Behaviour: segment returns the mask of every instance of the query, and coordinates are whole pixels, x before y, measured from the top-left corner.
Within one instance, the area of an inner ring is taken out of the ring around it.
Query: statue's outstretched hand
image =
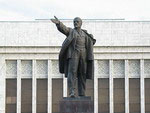
[[[55,16],[54,15],[54,19],[51,19],[52,22],[56,24],[59,24],[60,23],[59,19]]]

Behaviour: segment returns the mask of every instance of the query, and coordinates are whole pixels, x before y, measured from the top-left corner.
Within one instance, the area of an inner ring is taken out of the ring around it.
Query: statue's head
[[[73,24],[74,22],[74,27],[77,28],[81,28],[82,24],[82,22],[81,18],[77,17],[75,19],[74,17]]]

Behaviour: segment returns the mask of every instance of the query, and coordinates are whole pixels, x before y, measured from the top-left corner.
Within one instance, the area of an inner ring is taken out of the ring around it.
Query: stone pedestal
[[[91,101],[91,97],[78,97],[74,98],[64,97],[62,101],[60,101],[60,113],[94,113],[94,108],[93,101]]]

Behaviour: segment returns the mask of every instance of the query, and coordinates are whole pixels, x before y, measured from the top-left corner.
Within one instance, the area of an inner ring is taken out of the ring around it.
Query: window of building
[[[98,112],[101,113],[109,113],[109,79],[107,78],[100,78],[98,81]]]
[[[21,82],[21,113],[32,113],[32,79],[22,79]]]
[[[62,101],[63,95],[63,79],[52,79],[52,98],[53,96],[52,101],[52,113],[59,113],[59,103],[61,99]]]
[[[15,79],[6,79],[6,113],[16,113],[16,105],[17,97],[16,99],[17,95],[17,80]]]
[[[140,113],[140,79],[138,78],[130,78],[129,81],[129,107],[130,113]]]
[[[48,89],[47,91],[48,87],[47,89],[47,79],[37,79],[37,102],[36,100],[37,104],[37,107],[36,105],[37,109],[37,113],[47,113],[47,101],[48,103],[47,99],[48,101],[47,95],[48,91],[47,93]]]
[[[146,78],[145,81],[145,113],[150,113],[150,78]]]
[[[114,78],[114,92],[113,90],[114,96],[113,94],[114,98],[114,113],[125,113],[125,90],[124,79],[122,78]]]

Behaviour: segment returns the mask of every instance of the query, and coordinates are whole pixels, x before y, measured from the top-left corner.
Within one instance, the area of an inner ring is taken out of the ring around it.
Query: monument
[[[54,16],[54,19],[51,19],[52,22],[56,24],[58,30],[65,35],[66,35],[66,38],[63,43],[59,55],[59,69],[60,73],[64,73],[66,75],[64,76],[68,78],[68,83],[69,97],[72,97],[70,98],[64,98],[64,100],[60,102],[60,112],[63,113],[81,112],[85,111],[83,112],[93,113],[90,111],[93,111],[91,99],[85,96],[86,84],[86,79],[92,79],[92,78],[94,74],[94,64],[93,45],[95,44],[96,40],[94,39],[92,34],[90,34],[85,30],[81,29],[82,23],[82,22],[81,18],[77,17],[73,20],[74,27],[73,29],[65,26],[58,18]],[[78,78],[78,98],[75,98],[75,88],[77,80]],[[73,108],[77,108],[75,110],[71,109]],[[81,105],[85,105],[86,107],[81,106]],[[68,106],[69,104],[69,107],[65,107]]]

